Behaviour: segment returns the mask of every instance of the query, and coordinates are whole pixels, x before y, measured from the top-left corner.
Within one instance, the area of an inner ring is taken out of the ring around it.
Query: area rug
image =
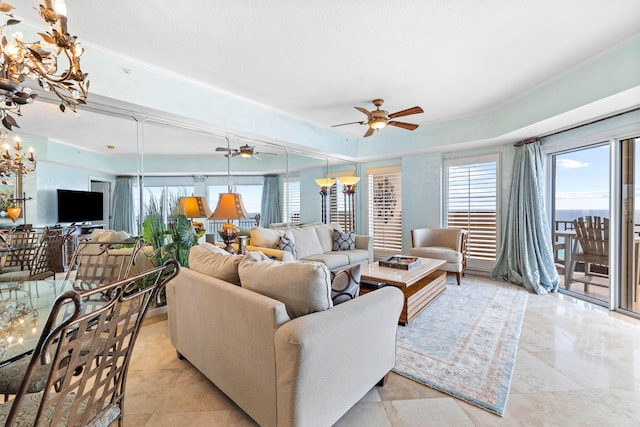
[[[397,359],[394,371],[404,376],[498,415],[504,416],[516,355],[520,332],[529,293],[522,288],[506,283],[467,277],[463,278],[461,286],[456,285],[451,275],[447,282],[447,290],[428,306],[405,327],[399,326],[397,336]]]

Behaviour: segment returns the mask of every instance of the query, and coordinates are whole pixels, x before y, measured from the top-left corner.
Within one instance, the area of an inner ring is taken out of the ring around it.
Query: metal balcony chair
[[[127,372],[132,352],[147,310],[165,284],[177,274],[179,266],[176,261],[170,260],[162,266],[153,268],[143,273],[82,294],[74,291],[67,291],[56,299],[25,372],[24,378],[14,399],[0,405],[0,422],[9,427],[32,425],[106,426],[116,422],[122,427]],[[46,384],[40,393],[27,393],[33,376],[38,369],[47,371]],[[85,301],[104,291],[110,297],[102,306],[86,305]],[[96,309],[87,311],[88,306]]]
[[[587,216],[578,218],[573,221],[576,242],[574,243],[568,270],[566,289],[570,289],[571,282],[580,282],[584,284],[584,292],[588,291],[588,286],[593,285],[606,287],[609,285],[594,280],[596,276],[608,277],[609,261],[609,219],[596,216]],[[578,262],[584,263],[584,278],[574,276],[576,266]],[[595,265],[600,266],[601,273],[594,273],[593,266]]]

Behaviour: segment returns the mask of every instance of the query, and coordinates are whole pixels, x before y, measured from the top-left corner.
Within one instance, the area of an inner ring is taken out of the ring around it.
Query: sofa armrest
[[[278,414],[278,426],[327,426],[333,424],[391,370],[395,364],[396,333],[399,317],[404,301],[402,291],[393,287],[385,287],[336,306],[328,310],[299,317],[279,327],[275,336]]]
[[[277,249],[272,248],[258,247],[260,246],[247,245],[247,250],[253,252],[261,252],[270,257],[276,257],[275,259],[286,262],[291,262],[296,260],[294,255],[289,252]]]
[[[369,257],[369,264],[373,263],[373,237],[366,235],[356,235],[356,240],[355,245],[356,249],[364,249],[368,251]]]

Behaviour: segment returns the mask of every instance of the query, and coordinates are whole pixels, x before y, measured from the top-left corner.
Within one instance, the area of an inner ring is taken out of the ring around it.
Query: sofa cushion
[[[339,268],[344,267],[350,264],[348,255],[342,253],[334,252],[327,253],[310,256],[303,260],[308,261],[320,262],[326,265],[330,270],[334,270]]]
[[[125,231],[120,231],[99,229],[95,229],[91,234],[91,241],[94,241],[102,243],[123,242],[131,239],[131,235]]]
[[[361,249],[353,249],[355,250],[340,251],[340,253],[347,256],[349,260],[349,264],[355,264],[368,263],[369,259],[369,254],[367,250]]]
[[[333,250],[333,229],[340,229],[339,224],[319,224],[314,227],[318,236],[322,248],[322,252],[329,252]]]
[[[269,248],[277,248],[277,246],[281,236],[284,232],[283,230],[276,230],[259,227],[256,227],[251,229],[250,233],[251,237],[251,243],[253,246],[257,246]]]
[[[334,229],[333,234],[333,251],[351,250],[355,250],[355,232],[351,231],[346,233],[341,231],[337,229]]]
[[[347,269],[331,273],[332,281],[331,285],[332,289],[332,300],[334,305],[335,305],[348,301],[357,297],[360,289],[361,265],[359,264]]]
[[[242,287],[275,299],[284,303],[288,314],[292,318],[319,311],[327,310],[332,307],[330,273],[327,267],[323,264],[307,262],[284,262],[273,260],[265,260],[263,254],[250,252],[242,261],[239,266],[239,273]]]
[[[278,249],[293,254],[295,257],[295,245],[292,234],[288,231],[287,230],[280,238],[278,245]]]
[[[240,285],[240,279],[238,273],[238,266],[244,255],[233,255],[220,248],[209,243],[202,243],[191,248],[189,254],[189,268],[203,274],[223,280],[236,285]]]
[[[303,227],[295,227],[290,229],[295,243],[296,257],[298,259],[302,259],[311,256],[323,253],[322,247],[314,226],[305,226]]]

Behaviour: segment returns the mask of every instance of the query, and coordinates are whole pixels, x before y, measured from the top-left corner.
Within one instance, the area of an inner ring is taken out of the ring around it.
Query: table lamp
[[[216,220],[227,220],[227,221],[218,232],[226,246],[224,249],[231,254],[236,252],[232,245],[233,241],[237,238],[237,228],[230,220],[244,219],[248,219],[249,217],[243,205],[241,194],[228,192],[229,193],[220,193],[218,203],[215,210],[209,219]]]

